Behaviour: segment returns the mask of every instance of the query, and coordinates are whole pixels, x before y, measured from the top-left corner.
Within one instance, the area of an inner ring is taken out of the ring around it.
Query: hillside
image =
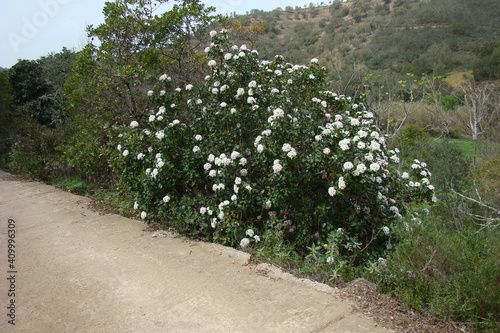
[[[233,15],[233,19],[245,27],[263,25],[263,33],[250,38],[263,57],[270,58],[277,54],[282,54],[295,63],[307,63],[309,59],[316,57],[328,68],[332,79],[336,78],[341,71],[350,73],[358,71],[374,72],[380,71],[404,74],[411,73],[418,75],[424,74],[441,75],[451,72],[473,70],[477,80],[496,79],[500,78],[500,69],[497,55],[500,54],[500,22],[497,17],[500,12],[500,2],[493,0],[355,0],[347,2],[330,1],[328,5],[324,3],[316,4],[311,3],[307,8],[297,7],[277,8],[269,12],[253,10],[245,15]]]

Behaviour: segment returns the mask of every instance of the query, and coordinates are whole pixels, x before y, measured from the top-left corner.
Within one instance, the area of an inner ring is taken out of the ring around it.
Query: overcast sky
[[[15,64],[19,59],[26,59],[33,60],[53,52],[58,52],[64,47],[71,49],[80,50],[86,43],[85,27],[90,24],[97,25],[103,22],[102,8],[107,0],[0,0],[0,67],[8,68]],[[303,5],[312,1],[298,0],[204,0],[204,4],[216,7],[218,13],[225,14],[232,13],[243,14],[252,9],[270,10],[280,7]]]

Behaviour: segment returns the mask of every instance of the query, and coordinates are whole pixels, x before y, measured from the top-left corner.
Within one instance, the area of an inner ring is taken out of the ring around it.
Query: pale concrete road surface
[[[351,304],[339,298],[339,291],[321,284],[299,280],[265,265],[248,265],[248,254],[220,246],[177,238],[170,234],[165,237],[152,238],[152,233],[143,231],[144,223],[114,215],[101,215],[88,209],[89,199],[71,194],[41,183],[14,180],[5,173],[0,171],[0,332],[41,332],[45,333],[74,332],[278,332],[393,332],[380,326],[373,320],[354,310]],[[10,255],[8,239],[13,239]]]

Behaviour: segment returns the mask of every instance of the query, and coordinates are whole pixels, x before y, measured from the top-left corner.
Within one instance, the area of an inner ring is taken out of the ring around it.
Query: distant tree
[[[48,85],[43,76],[43,68],[39,62],[32,60],[19,60],[9,71],[9,80],[12,87],[13,101],[17,106],[22,106],[37,99],[50,91],[51,87]]]
[[[13,135],[17,124],[13,99],[13,92],[8,79],[7,73],[4,71],[0,71],[0,166],[5,166],[10,148],[13,143]]]
[[[493,87],[485,85],[480,85],[472,80],[463,87],[464,101],[468,111],[468,118],[466,121],[466,126],[471,136],[471,140],[478,140],[480,136],[484,136],[489,133],[496,119],[498,122],[498,116],[500,113],[500,109],[499,105],[493,102],[495,90]]]
[[[500,79],[500,40],[493,41],[495,42],[486,43],[477,50],[478,58],[473,65],[473,72],[475,79],[479,81]]]

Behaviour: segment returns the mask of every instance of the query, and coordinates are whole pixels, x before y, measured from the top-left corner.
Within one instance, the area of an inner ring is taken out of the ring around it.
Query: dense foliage
[[[434,192],[425,163],[415,161],[409,172],[398,172],[399,160],[396,152],[387,149],[385,137],[375,125],[375,115],[349,99],[327,90],[324,69],[313,59],[309,67],[289,64],[279,55],[272,61],[259,61],[257,51],[228,44],[226,31],[217,34],[212,31],[213,43],[207,50],[211,72],[203,84],[174,88],[166,74],[160,77],[165,86],[158,91],[148,92],[156,103],[147,116],[132,122],[126,131],[119,136],[114,161],[117,173],[121,175],[121,185],[136,196],[136,207],[144,219],[154,221],[176,217],[177,211],[191,217],[191,221],[180,220],[174,223],[187,233],[211,238],[229,244],[245,243],[245,233],[259,240],[273,234],[296,244],[298,248],[315,243],[324,243],[330,233],[341,229],[351,242],[358,243],[361,250],[355,251],[354,256],[363,251],[373,256],[385,250],[389,237],[389,224],[404,214],[410,201],[431,201]]]

